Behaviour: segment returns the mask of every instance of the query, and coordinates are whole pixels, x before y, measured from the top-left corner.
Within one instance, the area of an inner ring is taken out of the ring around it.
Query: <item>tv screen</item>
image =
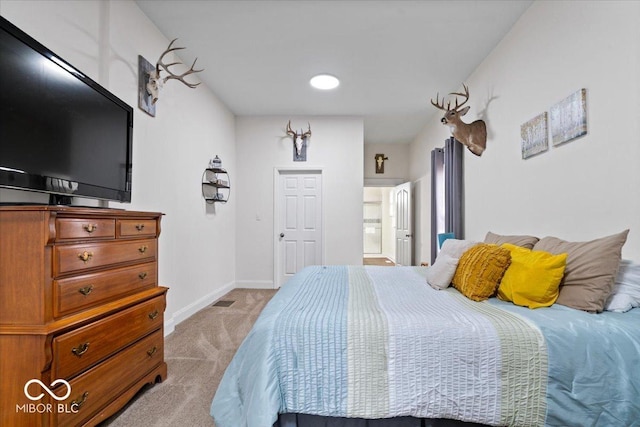
[[[86,197],[127,202],[131,202],[131,160],[133,121],[133,109],[115,96],[6,20],[0,16],[0,187],[46,192],[57,195]]]

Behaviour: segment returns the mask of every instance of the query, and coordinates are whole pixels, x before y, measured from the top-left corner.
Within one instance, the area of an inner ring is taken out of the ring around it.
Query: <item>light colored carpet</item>
[[[363,265],[388,266],[395,266],[395,263],[389,259],[385,257],[366,257],[364,258],[363,259]]]
[[[168,375],[166,381],[145,388],[122,410],[101,424],[101,426],[120,427],[131,427],[154,426],[158,427],[189,426],[200,427],[215,426],[208,409],[225,369],[261,311],[277,290],[253,289],[235,289],[220,299],[235,302],[228,307],[208,307],[176,326],[175,331],[165,339],[165,360],[168,365]]]

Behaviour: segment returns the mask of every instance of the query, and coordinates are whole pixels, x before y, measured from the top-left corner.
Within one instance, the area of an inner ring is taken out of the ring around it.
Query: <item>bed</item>
[[[640,308],[623,313],[605,312],[596,315],[559,305],[533,310],[494,298],[480,302],[472,301],[453,288],[435,290],[425,283],[426,267],[316,266],[304,269],[286,283],[265,308],[227,368],[210,407],[217,427],[295,426],[308,413],[312,425],[349,425],[349,420],[378,420],[377,426],[451,425],[445,420],[500,426],[640,426]],[[419,419],[440,419],[442,424],[424,422]]]

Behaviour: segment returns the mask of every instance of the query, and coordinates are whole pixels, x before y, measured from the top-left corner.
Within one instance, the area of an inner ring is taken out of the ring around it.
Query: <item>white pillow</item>
[[[443,242],[442,247],[433,265],[427,269],[426,274],[427,281],[432,288],[439,290],[445,289],[449,286],[454,275],[460,258],[465,251],[477,244],[477,242],[464,240],[452,239],[448,239]]]
[[[634,263],[628,260],[622,260],[618,271],[613,291],[607,300],[604,309],[608,311],[625,312],[630,310],[635,307],[640,307],[640,264]]]

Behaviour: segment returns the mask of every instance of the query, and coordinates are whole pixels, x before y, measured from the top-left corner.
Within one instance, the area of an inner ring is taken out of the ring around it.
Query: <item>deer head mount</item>
[[[196,58],[190,68],[185,72],[181,74],[176,74],[169,69],[170,67],[184,63],[178,61],[167,64],[163,62],[163,58],[169,53],[175,51],[185,49],[184,47],[172,47],[173,43],[178,39],[176,38],[171,41],[168,47],[160,56],[156,63],[155,69],[149,73],[149,80],[146,86],[146,90],[152,97],[152,104],[154,104],[158,101],[159,92],[162,87],[168,80],[173,79],[179,80],[187,86],[191,88],[197,87],[200,83],[190,83],[184,80],[185,76],[203,71],[203,69],[198,70],[194,69],[197,59]],[[166,77],[161,77],[160,74],[163,71],[167,73]]]
[[[308,129],[305,133],[302,128],[299,133],[291,129],[291,121],[288,122],[286,133],[293,137],[294,145],[294,161],[306,161],[306,153],[303,153],[303,148],[306,148],[306,139],[311,136],[310,124],[308,122]]]
[[[438,93],[435,102],[431,99],[431,103],[437,108],[446,111],[441,120],[442,124],[449,126],[453,136],[464,145],[475,155],[481,156],[486,147],[486,123],[482,120],[477,120],[469,124],[462,122],[461,117],[465,115],[469,110],[470,106],[462,108],[469,98],[469,91],[467,86],[463,84],[464,93],[455,92],[448,94],[456,96],[455,101],[455,106],[451,109],[451,101],[447,102],[447,106],[444,107],[445,98],[440,102]],[[459,105],[457,96],[464,97],[464,101]]]

